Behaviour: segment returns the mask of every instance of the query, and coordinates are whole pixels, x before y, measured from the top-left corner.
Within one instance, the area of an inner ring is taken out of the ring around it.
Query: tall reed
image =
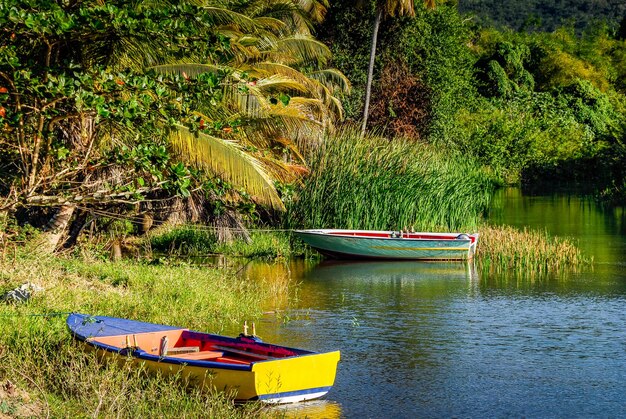
[[[491,181],[477,163],[458,154],[444,153],[429,146],[399,139],[387,139],[372,135],[362,138],[356,129],[349,127],[328,136],[322,146],[313,153],[310,163],[311,174],[288,207],[287,223],[289,227],[368,229],[400,229],[407,228],[422,230],[476,229],[483,212],[489,204],[493,187]]]
[[[484,272],[512,272],[525,275],[540,275],[548,273],[559,273],[576,270],[582,266],[590,264],[592,260],[584,256],[578,247],[568,239],[550,236],[547,232],[527,229],[520,230],[507,226],[484,226],[480,228],[480,238],[478,244],[477,263]]]

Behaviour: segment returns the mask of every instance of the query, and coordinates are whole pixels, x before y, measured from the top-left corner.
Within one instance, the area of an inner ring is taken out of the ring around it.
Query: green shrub
[[[207,254],[213,252],[217,241],[215,234],[211,231],[197,226],[189,225],[185,225],[163,232],[158,233],[150,236],[149,240],[152,250],[159,252],[167,252],[173,254],[185,255],[194,254]]]

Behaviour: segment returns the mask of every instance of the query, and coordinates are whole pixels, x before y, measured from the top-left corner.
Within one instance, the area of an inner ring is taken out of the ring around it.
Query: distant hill
[[[533,30],[552,31],[557,27],[566,24],[572,25],[579,30],[584,29],[588,23],[597,20],[605,20],[617,25],[626,15],[626,0],[458,0],[459,11],[476,15],[480,23],[490,24],[500,27],[506,26],[516,30],[527,28]]]

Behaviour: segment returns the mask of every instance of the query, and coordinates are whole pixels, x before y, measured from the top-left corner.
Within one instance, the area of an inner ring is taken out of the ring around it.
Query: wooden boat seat
[[[193,352],[177,354],[172,354],[168,352],[168,356],[175,358],[179,358],[191,360],[207,360],[222,357],[225,353],[218,351],[205,351]]]
[[[200,350],[199,346],[186,346],[184,347],[175,347],[167,348],[165,354],[168,355],[175,355],[179,354],[196,353],[200,351]]]
[[[277,358],[267,355],[259,354],[242,350],[238,350],[238,349],[225,346],[217,346],[216,344],[215,348],[228,352],[235,354],[244,356],[252,358],[267,360],[275,359]]]

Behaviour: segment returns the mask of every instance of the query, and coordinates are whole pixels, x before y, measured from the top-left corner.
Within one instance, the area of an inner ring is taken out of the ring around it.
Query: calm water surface
[[[576,274],[531,280],[504,276],[482,276],[470,265],[459,263],[370,262],[314,264],[303,262],[286,265],[253,265],[246,271],[251,278],[271,275],[279,280],[291,279],[300,282],[298,293],[290,302],[268,302],[268,310],[279,309],[278,314],[269,314],[257,327],[259,334],[268,341],[322,351],[340,349],[342,354],[335,386],[324,400],[285,409],[287,416],[366,418],[467,417],[626,417],[626,216],[623,210],[604,212],[591,201],[566,195],[524,196],[517,190],[506,190],[496,198],[490,217],[493,223],[544,229],[554,234],[574,238],[588,255],[593,255],[596,262],[592,269]]]

